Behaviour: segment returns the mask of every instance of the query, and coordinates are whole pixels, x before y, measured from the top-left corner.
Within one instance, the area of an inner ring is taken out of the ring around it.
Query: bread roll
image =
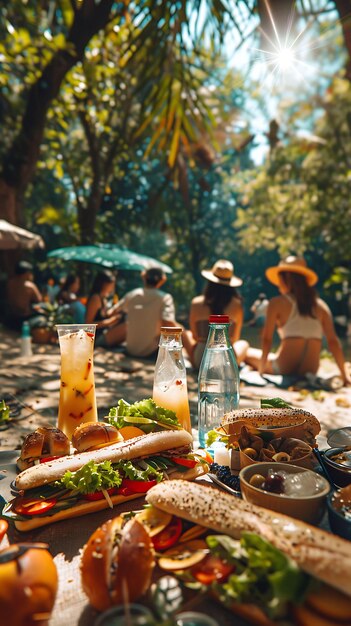
[[[292,518],[251,504],[236,498],[215,488],[201,484],[172,480],[156,485],[146,495],[147,502],[169,513],[180,516],[188,520],[236,538],[244,531],[256,533],[286,554],[308,573],[351,597],[351,542]]]
[[[33,432],[27,435],[24,440],[22,445],[20,457],[17,460],[17,465],[21,471],[34,465],[34,460],[44,458],[47,456],[62,456],[70,454],[70,443],[67,437],[62,431],[57,428],[51,427],[39,427]]]
[[[77,427],[74,431],[72,437],[72,446],[79,452],[83,452],[92,449],[97,449],[104,446],[124,441],[124,439],[116,427],[108,423],[98,422],[86,422]]]

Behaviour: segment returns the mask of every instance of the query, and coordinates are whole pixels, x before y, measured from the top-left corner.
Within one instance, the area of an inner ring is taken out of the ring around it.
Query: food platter
[[[80,574],[80,561],[82,548],[96,528],[112,517],[131,510],[135,511],[143,508],[145,500],[141,498],[117,506],[112,510],[105,510],[82,517],[67,520],[24,533],[17,531],[11,523],[9,527],[8,536],[10,543],[27,541],[31,541],[47,543],[57,568],[59,577],[59,584],[58,593],[53,613],[48,626],[93,626],[99,614],[96,610],[91,607],[81,585]],[[5,475],[0,482],[0,494],[5,499],[9,499],[11,495],[11,484],[16,475],[16,460],[18,456],[18,451],[0,452],[0,477]],[[231,626],[233,616],[219,605],[209,601],[202,600],[191,603],[191,607],[195,610],[210,614],[223,626]],[[247,626],[247,622],[237,617],[235,626]],[[161,572],[156,572],[155,577],[161,576]]]

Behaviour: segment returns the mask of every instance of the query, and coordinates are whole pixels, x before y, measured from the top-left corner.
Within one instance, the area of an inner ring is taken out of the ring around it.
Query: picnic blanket
[[[273,385],[279,388],[286,389],[291,387],[309,389],[318,389],[330,391],[336,391],[343,386],[342,380],[339,376],[323,377],[308,373],[304,376],[288,375],[261,374],[257,371],[252,369],[248,366],[244,366],[240,371],[240,380],[246,384],[251,386],[264,387],[269,385]]]

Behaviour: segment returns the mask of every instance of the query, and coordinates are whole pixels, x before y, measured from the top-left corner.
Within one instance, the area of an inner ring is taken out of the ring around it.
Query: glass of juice
[[[93,360],[93,355],[96,324],[62,324],[56,326],[58,334],[61,356],[61,376],[58,421],[58,427],[71,439],[74,429],[84,422],[97,421],[97,414],[95,390]]]

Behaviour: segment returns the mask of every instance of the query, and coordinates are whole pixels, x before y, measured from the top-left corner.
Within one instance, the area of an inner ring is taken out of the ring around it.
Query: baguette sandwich
[[[146,499],[152,508],[147,510],[155,528],[158,512],[161,520],[167,515],[165,527],[153,538],[158,557],[158,565],[164,570],[180,574],[184,581],[201,584],[208,592],[232,611],[252,624],[263,626],[344,626],[351,624],[351,543],[324,531],[299,521],[237,499],[212,487],[197,483],[190,484],[172,480],[155,486],[148,492]],[[176,541],[173,545],[162,543],[161,537],[176,536],[168,530],[170,526],[178,528]]]
[[[156,432],[145,434],[125,442],[114,443],[98,449],[61,457],[46,463],[33,466],[20,473],[15,480],[17,496],[4,506],[2,516],[13,520],[17,529],[21,531],[28,531],[55,522],[104,509],[141,496],[150,488],[165,478],[173,477],[191,480],[208,471],[208,462],[202,457],[192,452],[192,436],[183,429]]]
[[[250,408],[234,410],[224,415],[221,421],[221,425],[224,430],[229,433],[234,431],[237,422],[240,428],[243,422],[250,426],[260,429],[276,430],[276,436],[282,436],[284,430],[294,426],[294,437],[298,438],[306,442],[312,447],[316,447],[316,437],[319,433],[321,429],[318,419],[311,413],[300,408],[291,408],[283,407],[281,408]]]

